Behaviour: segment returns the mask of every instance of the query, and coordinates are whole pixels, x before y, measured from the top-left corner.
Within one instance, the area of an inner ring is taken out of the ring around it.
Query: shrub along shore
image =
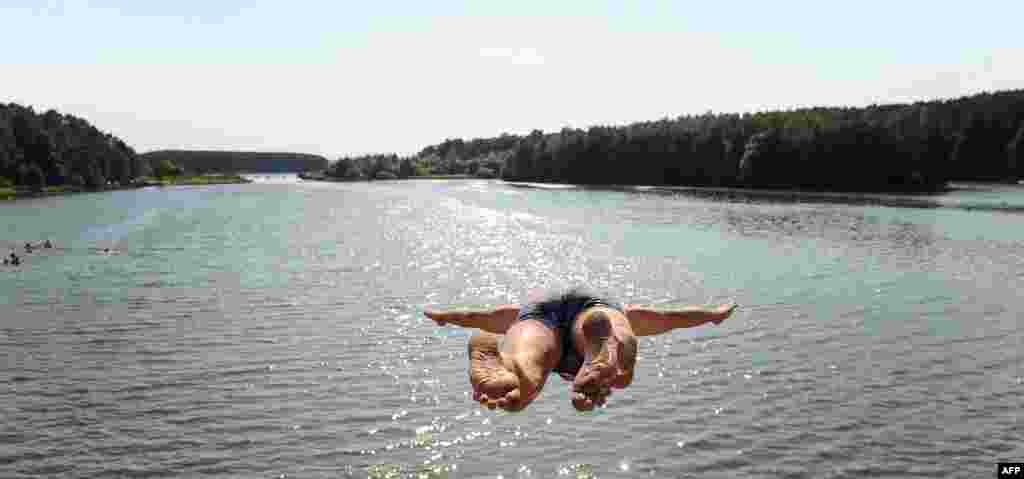
[[[189,186],[198,185],[229,184],[236,184],[251,183],[252,181],[237,175],[202,175],[200,176],[143,177],[127,184],[113,183],[95,188],[91,187],[66,185],[56,186],[47,186],[40,189],[23,187],[5,186],[0,186],[0,200],[10,200],[79,193],[134,189],[147,187]]]
[[[414,179],[421,180],[427,179],[442,180],[459,180],[489,178],[495,178],[492,176],[488,177],[464,174],[453,174],[449,175],[441,174],[430,174],[414,176],[405,176],[389,175],[385,173],[377,175],[373,180],[410,180]],[[328,175],[323,171],[315,171],[311,172],[303,172],[298,174],[299,178],[304,180],[311,181],[345,182],[368,181],[372,179],[364,176],[352,177],[340,177]]]

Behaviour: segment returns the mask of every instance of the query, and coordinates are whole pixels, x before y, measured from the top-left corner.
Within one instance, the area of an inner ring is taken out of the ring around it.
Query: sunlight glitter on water
[[[1016,455],[1014,415],[1022,408],[1017,294],[1024,279],[1020,244],[1005,221],[962,212],[807,205],[727,204],[642,194],[517,189],[513,195],[492,184],[463,189],[411,183],[302,186],[302,195],[277,184],[182,192],[199,208],[159,202],[180,192],[133,193],[136,202],[158,213],[128,227],[93,223],[75,230],[78,219],[116,208],[97,195],[60,199],[76,212],[61,221],[20,216],[17,234],[115,234],[126,253],[111,257],[67,251],[56,257],[39,255],[0,284],[0,296],[14,298],[16,316],[1,313],[0,348],[12,359],[0,373],[0,401],[12,411],[5,422],[14,445],[0,454],[0,475],[54,476],[54,463],[72,460],[82,475],[126,475],[312,477],[518,477],[522,465],[535,477],[657,476],[653,467],[680,475],[817,476],[872,473],[872,464],[891,464],[890,474],[944,475],[936,468],[960,466],[969,476],[994,453]],[[738,298],[744,307],[729,323],[640,340],[640,369],[633,385],[596,413],[574,413],[565,383],[555,377],[527,414],[480,411],[469,396],[465,365],[466,329],[439,328],[421,315],[423,305],[486,305],[520,301],[527,290],[575,282],[589,283],[634,302],[667,305]],[[242,271],[229,287],[210,283],[209,271],[227,268]],[[65,312],[37,323],[21,318],[39,310]],[[134,286],[129,308],[107,309]],[[814,470],[825,454],[838,470]],[[592,448],[582,437],[617,448]],[[205,454],[220,444],[231,454]],[[984,323],[961,323],[958,318],[985,318]],[[49,294],[54,289],[90,294]],[[130,460],[138,469],[118,469]]]

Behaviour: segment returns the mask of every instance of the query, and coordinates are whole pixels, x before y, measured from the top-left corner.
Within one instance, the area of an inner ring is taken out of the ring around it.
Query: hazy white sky
[[[286,1],[0,0],[0,100],[78,115],[143,151],[165,148],[264,150],[310,152],[329,156],[374,152],[410,153],[447,138],[467,138],[605,124],[619,124],[709,111],[737,112],[819,105],[861,105],[959,96],[986,90],[1024,88],[1023,1],[970,1],[749,2],[588,1]]]

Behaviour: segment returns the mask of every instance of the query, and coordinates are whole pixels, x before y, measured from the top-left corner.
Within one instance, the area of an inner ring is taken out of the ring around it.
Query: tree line
[[[87,189],[98,189],[113,184],[127,184],[138,178],[152,175],[163,176],[243,171],[266,172],[315,170],[326,168],[328,161],[321,156],[293,153],[162,150],[141,155],[119,138],[101,131],[84,119],[52,110],[38,112],[31,108],[12,103],[0,104],[0,187],[11,186],[40,190],[48,186],[69,186]]]
[[[449,139],[411,155],[379,154],[339,158],[324,169],[324,175],[349,180],[403,178],[434,175],[470,175],[508,180],[589,184],[630,184],[763,187],[794,187],[812,189],[918,191],[941,189],[951,180],[1016,181],[1024,175],[1024,90],[1012,90],[951,99],[855,108],[823,107],[740,114],[708,113],[619,126],[597,126],[546,133],[537,129],[527,135],[511,135],[467,140]],[[57,184],[99,189],[111,182],[124,183],[168,168],[195,172],[232,171],[249,168],[267,171],[324,168],[325,159],[313,155],[186,151],[162,151],[140,156],[120,139],[95,128],[84,119],[50,110],[42,113],[16,104],[0,104],[0,184],[39,188]]]
[[[277,152],[210,151],[206,150],[158,150],[141,154],[139,157],[155,168],[159,165],[171,165],[183,171],[197,174],[249,172],[272,173],[297,172],[326,169],[329,160],[321,156],[301,153]]]
[[[0,103],[0,186],[15,185],[37,189],[47,186],[69,185],[86,188],[100,188],[111,182],[125,182],[147,173],[147,166],[140,162],[134,150],[117,137],[99,130],[84,119],[50,110],[38,114],[30,107]]]
[[[467,175],[483,178],[499,178],[512,152],[521,143],[521,137],[506,134],[496,138],[465,141],[461,139],[449,139],[438,145],[428,146],[415,155],[401,156],[393,153],[344,156],[335,161],[324,171],[324,175],[332,178],[346,180],[368,180],[401,179],[416,177]]]
[[[465,174],[519,181],[556,182],[587,184],[627,184],[803,188],[812,189],[892,191],[924,191],[941,189],[951,180],[1016,181],[1024,174],[1024,89],[909,104],[874,105],[860,108],[823,107],[741,114],[702,114],[620,126],[599,126],[548,133],[537,130],[522,136],[504,134],[498,137],[468,140],[450,139],[407,157],[385,154],[343,158],[328,169],[328,175],[351,179],[400,178],[411,176]]]

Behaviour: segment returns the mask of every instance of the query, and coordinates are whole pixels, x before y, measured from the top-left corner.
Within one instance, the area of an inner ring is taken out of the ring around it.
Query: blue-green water
[[[275,177],[252,184],[136,190],[0,203],[0,247],[18,249],[25,263],[0,269],[0,472],[5,477],[790,477],[987,477],[998,460],[1022,460],[1024,253],[1024,187],[978,185],[925,199],[860,196],[748,195],[730,191],[630,189],[620,191],[504,184],[496,181],[422,181],[328,184]],[[742,309],[726,323],[642,339],[639,370],[633,387],[615,394],[599,413],[577,414],[570,405],[568,384],[553,376],[540,399],[521,415],[481,410],[469,397],[465,358],[466,330],[437,327],[419,315],[425,306],[517,303],[529,290],[580,283],[615,293],[625,302],[667,305],[738,300]],[[20,246],[48,238],[58,247],[24,255]]]

